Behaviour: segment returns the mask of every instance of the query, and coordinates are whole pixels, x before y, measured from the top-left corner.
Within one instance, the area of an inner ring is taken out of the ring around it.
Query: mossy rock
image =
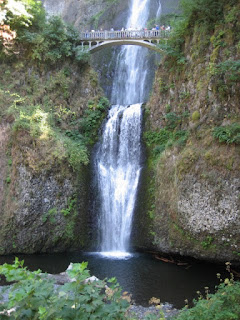
[[[199,111],[194,111],[192,115],[192,120],[195,122],[199,120],[200,119],[200,115]]]

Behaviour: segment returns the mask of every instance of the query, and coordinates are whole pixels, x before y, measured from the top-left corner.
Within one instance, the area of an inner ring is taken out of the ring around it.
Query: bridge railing
[[[125,30],[123,31],[101,31],[81,32],[80,35],[80,39],[83,40],[108,40],[127,39],[156,39],[165,38],[169,37],[170,31],[166,30]]]

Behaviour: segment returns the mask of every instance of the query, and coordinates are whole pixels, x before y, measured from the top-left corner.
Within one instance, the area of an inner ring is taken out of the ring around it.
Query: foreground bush
[[[235,281],[231,278],[232,279],[225,279],[225,281],[219,285],[215,294],[208,294],[204,299],[200,296],[199,300],[194,302],[194,307],[190,309],[184,308],[176,319],[177,320],[240,320],[240,282]]]
[[[68,276],[72,279],[72,282],[59,286],[54,285],[54,282],[48,278],[46,274],[41,274],[41,270],[32,272],[28,271],[26,267],[23,267],[23,261],[21,262],[16,258],[14,265],[6,264],[0,266],[0,274],[3,274],[9,282],[13,281],[17,281],[10,289],[8,302],[0,305],[1,319],[22,319],[57,320],[68,320],[79,319],[83,320],[92,319],[120,319],[126,319],[125,314],[129,304],[121,295],[121,289],[114,278],[108,280],[86,281],[90,276],[86,262],[73,264],[72,269],[67,271]]]

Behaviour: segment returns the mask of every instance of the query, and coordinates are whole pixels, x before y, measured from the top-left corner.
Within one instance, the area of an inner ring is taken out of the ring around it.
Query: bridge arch
[[[90,48],[89,46],[89,51],[90,53],[94,53],[105,48],[117,45],[135,45],[145,47],[149,49],[160,53],[163,52],[156,44],[148,40],[143,40],[125,39],[121,39],[117,40],[112,40],[106,41],[92,42]]]

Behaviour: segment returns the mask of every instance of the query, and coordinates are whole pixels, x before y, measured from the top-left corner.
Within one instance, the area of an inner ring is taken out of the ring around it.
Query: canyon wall
[[[152,237],[152,249],[163,252],[178,254],[213,260],[232,260],[239,261],[240,251],[240,170],[240,148],[239,144],[240,120],[239,98],[240,92],[239,69],[227,68],[228,64],[237,66],[239,61],[239,42],[238,31],[240,27],[239,22],[239,4],[234,7],[225,6],[224,17],[224,22],[218,24],[209,32],[204,25],[195,27],[184,39],[182,63],[176,63],[176,59],[168,55],[157,70],[152,95],[146,107],[146,131],[144,135],[147,146],[147,177],[145,181],[148,185],[146,189],[149,202],[145,211],[148,215],[150,228],[147,236]]]

